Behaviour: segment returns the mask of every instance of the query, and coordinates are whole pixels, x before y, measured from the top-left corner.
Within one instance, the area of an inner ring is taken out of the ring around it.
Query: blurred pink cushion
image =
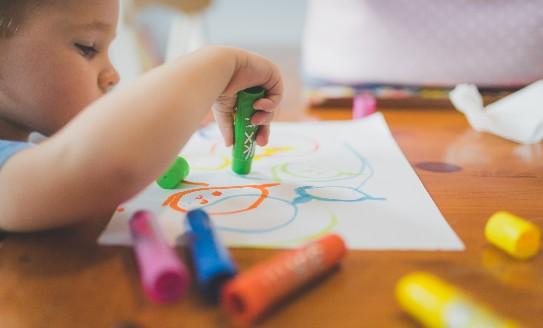
[[[515,86],[527,84],[543,77],[543,0],[309,0],[303,48],[303,65],[306,76],[338,83],[356,84],[361,83],[387,83],[446,86],[467,82],[485,86]]]

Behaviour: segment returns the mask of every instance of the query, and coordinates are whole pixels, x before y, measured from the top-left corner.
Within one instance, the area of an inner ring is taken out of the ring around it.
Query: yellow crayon
[[[415,272],[402,277],[398,282],[396,286],[396,297],[401,307],[426,327],[437,328],[453,327],[458,328],[464,327],[475,328],[489,327],[498,328],[513,328],[520,327],[518,324],[510,320],[500,317],[488,309],[476,303],[469,297],[453,286],[428,273],[420,272]]]
[[[499,211],[490,217],[485,226],[485,237],[489,242],[516,258],[521,259],[527,259],[537,254],[540,248],[541,230],[534,224],[517,216],[505,211]]]

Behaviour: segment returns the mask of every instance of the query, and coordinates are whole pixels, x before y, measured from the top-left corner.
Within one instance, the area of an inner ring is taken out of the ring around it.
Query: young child
[[[232,118],[236,92],[258,84],[268,90],[267,97],[256,102],[252,122],[260,126],[257,143],[264,146],[267,142],[270,122],[282,96],[282,82],[278,68],[267,59],[239,49],[223,47],[208,47],[149,72],[138,80],[107,94],[120,78],[108,59],[108,48],[115,35],[119,2],[112,0],[18,0],[0,2],[0,229],[11,231],[29,231],[56,227],[87,219],[109,216],[120,203],[133,196],[160,175],[169,166],[211,107],[227,145],[232,145]],[[32,130],[51,137],[37,145],[25,143]]]

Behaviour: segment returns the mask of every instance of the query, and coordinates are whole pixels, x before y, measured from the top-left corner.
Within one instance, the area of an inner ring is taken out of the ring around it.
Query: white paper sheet
[[[130,216],[135,210],[146,209],[155,212],[166,239],[172,244],[181,243],[184,230],[185,210],[201,206],[210,214],[222,240],[229,246],[246,247],[281,248],[295,247],[326,233],[335,232],[344,237],[350,249],[422,249],[461,250],[465,247],[443,217],[393,139],[381,114],[377,113],[363,120],[334,122],[273,123],[269,146],[257,149],[251,174],[247,176],[236,176],[230,169],[231,149],[225,148],[215,124],[197,132],[181,153],[190,163],[191,170],[186,183],[175,190],[164,190],[154,183],[133,199],[121,205],[100,237],[98,243],[106,245],[127,245],[131,243],[127,223]]]

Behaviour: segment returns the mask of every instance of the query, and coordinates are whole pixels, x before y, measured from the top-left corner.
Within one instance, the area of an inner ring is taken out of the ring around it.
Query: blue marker
[[[221,285],[237,274],[237,269],[228,252],[214,233],[211,220],[205,211],[201,209],[196,209],[188,212],[187,217],[188,229],[187,234],[189,247],[191,250],[197,283],[207,299],[213,301],[217,301]]]

